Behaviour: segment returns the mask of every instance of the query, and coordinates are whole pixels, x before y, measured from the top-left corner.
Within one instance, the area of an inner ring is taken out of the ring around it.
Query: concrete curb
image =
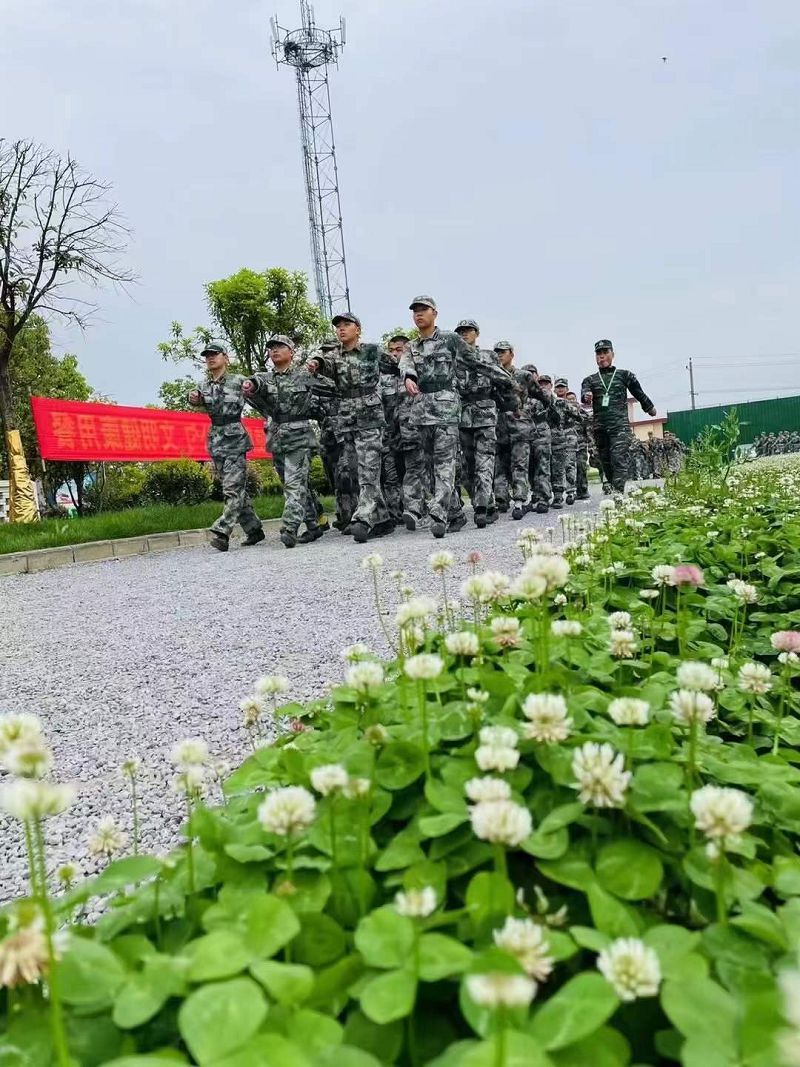
[[[0,554],[0,576],[16,574],[34,573],[57,568],[74,563],[103,561],[170,550],[185,547],[196,547],[208,543],[208,528],[156,533],[126,538],[102,540],[52,548]],[[280,523],[279,519],[262,520],[266,528]]]

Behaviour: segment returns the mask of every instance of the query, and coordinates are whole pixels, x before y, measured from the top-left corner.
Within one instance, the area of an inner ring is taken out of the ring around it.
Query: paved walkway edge
[[[0,554],[0,577],[6,575],[39,572],[81,562],[92,562],[116,559],[185,547],[194,547],[208,543],[208,527],[190,530],[155,533],[126,538],[101,540],[50,548]],[[280,519],[262,520],[266,528],[279,523]]]

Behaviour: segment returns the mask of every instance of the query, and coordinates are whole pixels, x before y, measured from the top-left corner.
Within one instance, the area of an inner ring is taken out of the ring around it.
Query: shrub
[[[148,503],[171,504],[193,504],[200,503],[209,498],[213,481],[211,473],[205,465],[186,459],[152,463],[147,466],[142,498]]]
[[[276,495],[281,495],[283,491],[282,485],[271,459],[254,461],[249,464],[257,473],[260,479],[260,493],[267,496]]]
[[[312,487],[319,496],[332,494],[333,489],[330,485],[320,456],[316,455],[312,457],[310,468],[310,482]]]
[[[143,465],[130,463],[106,463],[98,474],[97,481],[85,491],[86,502],[95,511],[113,511],[135,506],[141,503],[147,479],[147,470]]]

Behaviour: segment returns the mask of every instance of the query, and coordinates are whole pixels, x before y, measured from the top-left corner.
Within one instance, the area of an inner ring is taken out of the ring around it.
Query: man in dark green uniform
[[[247,473],[246,454],[253,444],[241,420],[245,399],[242,389],[244,379],[243,375],[229,373],[229,360],[225,347],[218,343],[209,343],[203,353],[209,378],[189,393],[188,402],[193,407],[203,409],[211,418],[207,446],[221,484],[224,502],[224,512],[211,527],[210,544],[219,551],[228,551],[230,534],[237,521],[247,534],[243,544],[250,546],[265,540],[262,525],[252,506],[246,487]]]
[[[632,435],[628,416],[627,397],[629,391],[650,416],[656,416],[655,406],[642,389],[637,378],[633,372],[613,366],[614,356],[613,345],[609,339],[600,339],[595,345],[597,372],[585,378],[582,384],[582,393],[591,392],[593,405],[594,434],[604,475],[609,481],[614,492],[623,493],[628,476]]]

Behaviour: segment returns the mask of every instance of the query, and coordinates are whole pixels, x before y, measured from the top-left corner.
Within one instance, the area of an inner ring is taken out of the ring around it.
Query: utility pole
[[[692,357],[689,357],[688,366],[690,385],[690,389],[691,409],[696,410],[696,394],[694,386],[693,367]]]

